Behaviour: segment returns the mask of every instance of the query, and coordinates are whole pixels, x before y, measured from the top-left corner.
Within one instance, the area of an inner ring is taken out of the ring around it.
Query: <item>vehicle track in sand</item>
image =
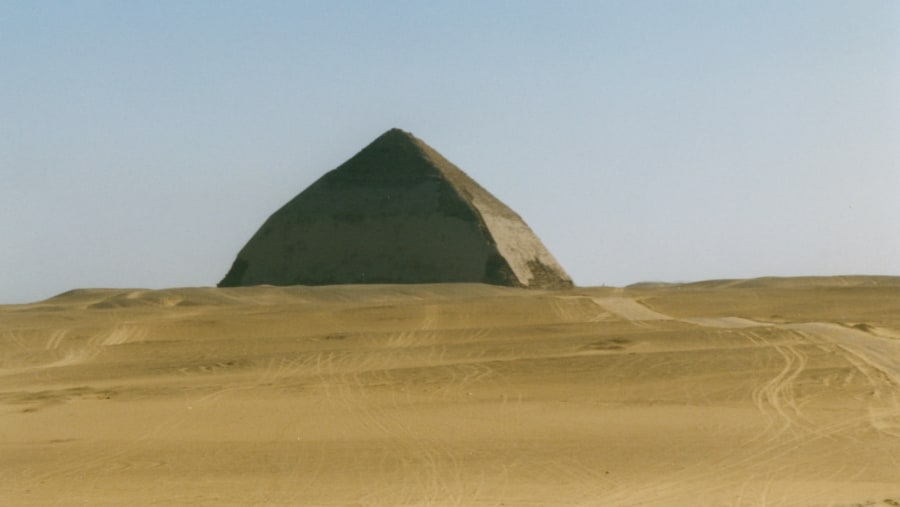
[[[120,323],[107,330],[94,333],[86,338],[75,333],[73,329],[65,328],[59,328],[50,330],[42,353],[38,354],[32,353],[30,358],[35,362],[42,362],[28,366],[0,369],[0,377],[9,376],[45,369],[77,365],[88,362],[101,354],[104,348],[141,340],[147,336],[149,330],[137,325]]]
[[[86,338],[73,336],[73,330],[66,328],[57,329],[50,332],[44,350],[59,355],[59,359],[42,364],[0,372],[1,376],[81,364],[91,361],[101,354],[105,348],[143,339],[147,336],[149,330],[137,325],[120,323],[107,330],[99,331]],[[134,441],[123,450],[111,451],[102,448],[92,449],[82,455],[69,466],[22,480],[23,487],[30,488],[51,479],[81,475],[88,477],[97,472],[127,468],[134,465],[127,459],[141,443],[159,434],[162,428],[174,427],[173,420],[168,420]],[[142,466],[155,466],[160,464],[146,463]]]
[[[775,343],[768,339],[762,334],[748,331],[740,334],[755,344],[761,347],[768,347],[776,351],[784,362],[783,367],[776,376],[756,386],[752,391],[751,396],[757,408],[767,418],[767,427],[760,435],[771,441],[777,438],[785,432],[804,425],[800,408],[795,397],[794,386],[796,380],[806,367],[808,363],[808,356],[802,352],[802,344],[786,342]]]
[[[872,395],[869,403],[868,420],[872,427],[879,431],[900,438],[900,359],[900,341],[872,335],[863,331],[835,324],[825,323],[801,323],[782,326],[800,332],[819,342],[833,346],[836,353],[840,354],[866,378],[872,390]]]
[[[416,400],[412,393],[400,384],[388,389],[372,389],[370,375],[379,373],[379,364],[353,365],[345,364],[349,357],[324,351],[315,364],[317,383],[322,391],[323,402],[329,404],[332,410],[343,415],[342,420],[352,427],[350,431],[364,435],[373,442],[383,442],[380,474],[396,478],[358,498],[350,499],[365,504],[385,505],[432,504],[467,505],[479,497],[485,484],[496,484],[495,477],[472,482],[463,464],[469,454],[478,451],[447,443],[423,433],[403,418],[402,413],[409,410]],[[446,397],[470,385],[491,374],[485,365],[460,363],[448,365],[440,364],[432,367],[441,369],[445,385],[428,395]],[[386,379],[390,379],[390,364],[384,364],[381,372]]]
[[[775,324],[767,322],[761,322],[739,317],[717,317],[677,318],[657,312],[647,307],[635,299],[618,297],[592,299],[597,305],[627,320],[636,321],[673,320],[707,327],[730,328],[773,327],[780,329],[801,331],[817,340],[831,343],[840,347],[881,372],[890,379],[893,384],[900,387],[900,341],[832,323],[816,322],[785,324]]]
[[[803,498],[772,498],[771,486],[779,476],[779,460],[804,447],[808,448],[823,441],[853,440],[852,433],[867,426],[892,437],[900,436],[900,341],[831,323],[775,324],[737,317],[676,318],[650,309],[635,299],[613,297],[592,299],[602,308],[632,322],[661,321],[678,321],[706,327],[734,329],[756,346],[770,348],[782,358],[783,365],[776,375],[754,387],[751,394],[752,400],[767,422],[766,428],[750,441],[743,444],[744,452],[710,467],[690,468],[670,474],[656,482],[595,489],[595,496],[583,505],[601,504],[610,506],[679,504],[726,491],[735,484],[743,484],[734,505],[772,505],[829,500],[826,490]],[[815,424],[807,420],[795,395],[795,383],[809,363],[804,348],[828,345],[866,379],[872,390],[867,415],[849,415],[831,423]],[[842,467],[824,480],[863,476],[865,469],[853,471]],[[821,455],[823,459],[840,459],[841,446],[827,446],[823,452],[834,456]],[[770,340],[761,328],[777,330],[780,340]],[[636,502],[634,498],[665,499]]]
[[[381,485],[341,500],[351,504],[380,505],[471,505],[491,496],[487,489],[495,490],[508,481],[509,471],[501,466],[474,471],[465,467],[470,457],[484,451],[441,437],[415,421],[406,420],[403,414],[416,413],[416,404],[423,401],[468,404],[473,388],[487,380],[498,380],[496,372],[470,343],[489,335],[489,329],[472,328],[449,357],[444,357],[456,346],[439,341],[441,315],[435,305],[423,305],[421,318],[416,328],[377,337],[371,346],[388,348],[387,353],[373,351],[321,350],[307,353],[304,359],[279,370],[307,378],[313,395],[319,397],[318,405],[336,421],[352,439],[370,442],[380,456],[378,475],[384,478]],[[293,499],[302,504],[302,499],[280,498],[275,494],[267,500],[289,504]],[[320,452],[329,452],[326,445]]]

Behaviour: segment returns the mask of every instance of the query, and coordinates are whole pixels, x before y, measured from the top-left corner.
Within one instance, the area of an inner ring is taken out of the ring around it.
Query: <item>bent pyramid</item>
[[[335,284],[473,282],[529,288],[570,288],[573,282],[521,218],[450,162],[419,139],[397,128],[386,132],[345,163],[326,174],[270,216],[240,252],[219,287],[259,285],[324,285]]]

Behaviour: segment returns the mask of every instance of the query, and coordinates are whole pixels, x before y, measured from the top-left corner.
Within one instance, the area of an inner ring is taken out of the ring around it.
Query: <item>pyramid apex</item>
[[[418,145],[423,142],[417,138],[410,132],[395,127],[386,131],[369,144],[374,146],[381,145],[386,143],[391,144],[411,144]]]
[[[388,130],[378,138],[389,136],[394,137],[402,137],[415,139],[415,137],[412,133],[396,127],[395,127]]]

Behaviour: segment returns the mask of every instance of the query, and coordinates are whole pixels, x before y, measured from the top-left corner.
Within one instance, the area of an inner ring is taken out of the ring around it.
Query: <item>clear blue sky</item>
[[[76,287],[163,287],[213,285],[224,275],[237,252],[272,211],[390,127],[404,128],[426,141],[522,215],[579,285],[621,285],[646,280],[676,281],[769,275],[900,274],[900,1],[856,1],[413,1],[0,1],[0,303],[31,302]]]

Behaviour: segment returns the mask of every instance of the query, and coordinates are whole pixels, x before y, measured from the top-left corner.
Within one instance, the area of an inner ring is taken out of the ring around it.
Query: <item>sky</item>
[[[0,304],[31,302],[75,288],[214,286],[226,273],[238,251],[273,211],[391,127],[408,130],[444,155],[521,215],[580,286],[771,276],[858,274],[900,275],[900,3],[893,0],[596,1],[79,1],[0,0]]]

